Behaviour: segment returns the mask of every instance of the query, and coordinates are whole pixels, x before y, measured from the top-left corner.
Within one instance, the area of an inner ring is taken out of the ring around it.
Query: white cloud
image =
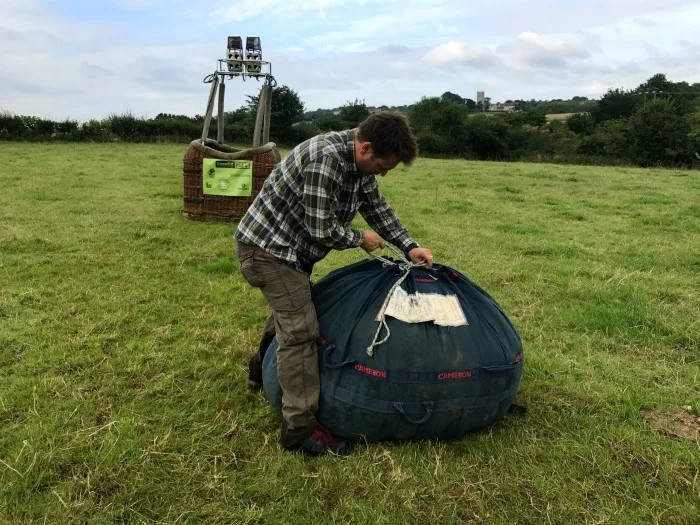
[[[499,47],[499,51],[503,52],[516,66],[523,66],[553,68],[565,68],[572,59],[584,59],[591,56],[591,52],[587,46],[581,43],[566,40],[559,36],[546,36],[527,31],[519,34],[515,40]]]
[[[4,0],[3,16],[0,20],[0,47],[4,58],[39,55],[44,56],[60,51],[65,50],[103,46],[110,36],[111,28],[108,23],[93,23],[88,26],[48,13],[37,0],[18,1],[14,0]]]
[[[585,95],[591,95],[596,96],[607,91],[610,86],[599,83],[590,84],[582,85],[578,87],[579,92]]]
[[[463,43],[453,41],[438,46],[431,50],[426,57],[426,61],[430,64],[439,66],[454,64],[473,67],[480,69],[485,69],[497,66],[500,61],[488,48],[469,46]]]
[[[82,120],[104,117],[111,113],[120,113],[128,109],[139,115],[154,115],[159,112],[203,113],[208,87],[202,84],[202,78],[213,69],[212,62],[204,57],[215,55],[211,45],[197,46],[182,44],[166,46],[122,46],[102,51],[84,50],[65,56],[28,55],[12,56],[0,66],[3,89],[0,93],[0,107],[19,113],[60,118],[70,117]]]
[[[633,22],[643,27],[650,28],[648,27],[653,27],[657,24],[653,21],[648,19],[648,18],[639,16],[633,19]]]
[[[441,35],[452,35],[460,33],[460,31],[458,27],[454,26],[446,26],[440,23],[437,27],[436,32]]]
[[[381,3],[383,10],[361,11],[353,15],[349,15],[339,24],[335,24],[332,29],[321,28],[319,32],[310,36],[302,35],[301,40],[310,52],[323,54],[345,49],[349,43],[365,43],[366,49],[389,45],[407,45],[416,48],[438,44],[443,40],[444,33],[439,29],[450,22],[449,34],[460,34],[452,24],[451,9],[450,3],[455,0],[426,0],[419,2],[393,0]],[[462,5],[459,16],[465,16],[469,11]],[[394,3],[398,6],[390,5]]]

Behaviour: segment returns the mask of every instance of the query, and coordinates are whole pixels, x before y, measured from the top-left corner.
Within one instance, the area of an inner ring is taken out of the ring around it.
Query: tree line
[[[519,112],[475,113],[449,96],[425,98],[410,108],[408,113],[424,154],[465,157],[486,160],[540,160],[581,163],[687,166],[700,165],[700,84],[674,83],[659,73],[633,90],[610,89],[599,101],[560,101],[556,104],[532,104]],[[573,112],[566,120],[547,120],[550,109],[571,109],[573,102],[585,104],[586,111]]]
[[[505,101],[515,106],[515,111],[488,112],[490,100],[478,103],[448,91],[439,97],[424,98],[411,106],[370,108],[361,100],[350,101],[338,109],[304,112],[304,105],[296,92],[287,86],[273,87],[272,102],[271,139],[279,144],[291,146],[321,132],[353,128],[375,109],[395,109],[407,114],[416,133],[422,155],[488,160],[530,160],[573,163],[626,164],[645,166],[700,166],[700,83],[670,82],[664,74],[658,74],[631,90],[611,89],[599,100],[589,100],[585,97],[547,101],[523,100]],[[82,123],[70,120],[58,122],[35,117],[20,116],[0,112],[0,140],[79,141],[187,142],[201,136],[204,118],[160,113],[153,119],[137,118],[128,113]],[[259,97],[250,95],[242,108],[224,114],[226,142],[243,145],[251,142]],[[551,120],[546,116],[552,113],[572,113],[566,120]],[[216,138],[218,120],[214,116],[210,129],[210,138]]]
[[[64,141],[108,142],[113,141],[136,142],[188,142],[201,136],[205,119],[202,115],[190,116],[161,113],[152,118],[139,118],[128,112],[121,114],[113,114],[101,120],[92,119],[83,123],[73,120],[56,121],[30,116],[14,115],[6,111],[0,113],[0,140],[41,141],[59,140]],[[294,130],[294,125],[302,116],[305,107],[295,92],[287,86],[273,87],[271,129],[271,137],[282,144],[289,145],[305,140],[304,130]],[[238,109],[224,114],[224,134],[227,142],[238,144],[248,144],[252,139],[259,96],[248,96],[246,104]],[[216,138],[218,126],[217,116],[213,116],[209,130],[209,138]]]

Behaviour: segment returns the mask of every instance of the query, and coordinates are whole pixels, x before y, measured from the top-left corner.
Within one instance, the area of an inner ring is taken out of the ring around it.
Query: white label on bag
[[[468,325],[467,321],[458,299],[456,295],[421,294],[416,292],[416,295],[428,301],[432,308],[434,316],[434,324],[442,326],[461,326]]]
[[[417,323],[431,321],[440,326],[461,326],[468,325],[467,321],[457,297],[453,295],[425,294],[418,293],[414,294],[409,294],[399,287],[394,291],[385,311],[385,315],[391,316],[402,321],[410,323]],[[376,320],[380,321],[379,313]]]

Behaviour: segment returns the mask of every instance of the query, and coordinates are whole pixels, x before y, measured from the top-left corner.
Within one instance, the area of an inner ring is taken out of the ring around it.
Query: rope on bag
[[[414,263],[407,259],[405,255],[392,246],[387,245],[390,250],[394,252],[394,254],[398,256],[399,260],[395,261],[381,256],[370,253],[370,256],[382,262],[383,267],[392,266],[396,266],[403,274],[394,284],[387,295],[378,314],[379,320],[379,325],[372,342],[367,348],[366,352],[368,356],[373,357],[374,353],[374,348],[382,344],[388,340],[391,334],[390,330],[386,321],[386,310],[392,296],[409,274],[412,269],[425,266],[425,263]],[[383,326],[386,332],[385,336],[380,342],[378,340]]]

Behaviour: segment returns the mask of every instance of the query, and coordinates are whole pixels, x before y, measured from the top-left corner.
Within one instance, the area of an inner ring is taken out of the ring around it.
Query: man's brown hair
[[[358,126],[358,138],[362,141],[367,141],[371,143],[374,154],[382,158],[393,155],[397,156],[405,165],[410,165],[416,157],[418,153],[417,141],[406,118],[400,113],[393,111],[381,111],[374,113]]]

